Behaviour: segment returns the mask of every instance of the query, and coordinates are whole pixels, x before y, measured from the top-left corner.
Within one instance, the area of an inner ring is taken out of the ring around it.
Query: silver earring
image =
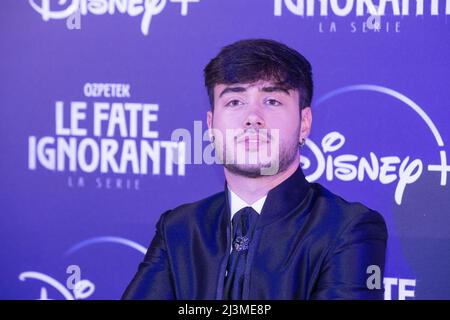
[[[303,137],[300,143],[299,141],[299,146],[302,147],[305,145],[305,140]]]

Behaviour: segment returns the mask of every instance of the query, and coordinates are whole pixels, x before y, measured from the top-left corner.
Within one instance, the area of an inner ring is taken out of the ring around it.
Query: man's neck
[[[298,156],[289,166],[286,170],[275,175],[267,176],[262,176],[255,178],[247,177],[230,172],[228,169],[224,168],[225,177],[228,185],[234,193],[249,204],[253,204],[253,203],[267,194],[272,189],[279,185],[293,174],[297,169],[300,163]]]

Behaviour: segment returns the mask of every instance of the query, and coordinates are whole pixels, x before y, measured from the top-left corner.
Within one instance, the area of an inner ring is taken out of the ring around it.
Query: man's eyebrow
[[[262,88],[261,91],[266,92],[283,92],[287,94],[288,95],[290,95],[288,88],[281,86],[267,86]]]
[[[283,92],[287,94],[287,95],[291,95],[290,94],[287,87],[282,86],[278,86],[274,85],[276,86],[268,86],[261,88],[260,92],[261,91],[266,92]],[[244,92],[248,89],[244,87],[227,87],[220,93],[219,98],[223,96],[224,94],[232,92],[236,93],[237,92]]]
[[[235,92],[233,93],[240,92],[245,92],[246,90],[246,88],[244,87],[228,87],[226,88],[220,93],[219,98],[223,96],[225,94],[231,92]]]

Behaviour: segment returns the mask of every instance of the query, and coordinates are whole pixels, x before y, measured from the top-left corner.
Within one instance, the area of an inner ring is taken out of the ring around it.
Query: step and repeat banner
[[[203,68],[222,47],[235,41],[250,38],[269,38],[285,43],[305,55],[313,66],[315,93],[312,106],[314,127],[302,153],[302,165],[308,180],[318,182],[350,201],[359,201],[383,214],[389,233],[386,271],[384,277],[385,299],[450,299],[450,91],[450,0],[90,0],[5,0],[0,5],[0,299],[118,299],[136,271],[155,232],[155,224],[161,213],[184,203],[197,200],[224,189],[223,168],[212,160],[206,127],[206,113],[210,107],[203,83]]]

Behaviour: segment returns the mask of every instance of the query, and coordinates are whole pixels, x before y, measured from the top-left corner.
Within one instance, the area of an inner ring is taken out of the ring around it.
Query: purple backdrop
[[[196,200],[223,189],[223,174],[220,165],[209,165],[201,154],[208,145],[202,138],[206,125],[207,97],[203,86],[202,69],[221,47],[239,39],[260,37],[278,40],[302,52],[312,62],[316,89],[313,104],[313,130],[301,159],[309,181],[317,181],[349,200],[362,202],[384,214],[389,230],[388,255],[385,276],[386,299],[450,299],[450,191],[450,167],[447,158],[450,129],[449,30],[450,1],[408,1],[180,0],[107,0],[30,1],[2,0],[0,15],[0,242],[0,299],[118,299],[133,275],[154,233],[154,225],[161,213],[182,203]],[[184,134],[184,142],[172,141],[172,134]]]

